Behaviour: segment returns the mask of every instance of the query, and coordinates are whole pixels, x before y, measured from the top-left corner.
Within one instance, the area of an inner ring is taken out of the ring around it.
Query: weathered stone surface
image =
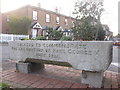
[[[36,72],[40,70],[44,69],[44,64],[38,63],[16,63],[16,69],[18,72],[25,73],[27,74],[32,72]]]
[[[28,63],[16,63],[16,70],[22,73],[26,73],[26,74],[30,72],[30,68],[29,70],[30,66],[30,64]]]
[[[44,67],[44,64],[40,63],[30,63],[30,68],[29,66],[30,72],[37,72],[44,69],[45,65]]]
[[[99,72],[104,71],[108,68],[112,60],[112,42],[98,41],[33,41],[27,40],[29,41],[19,41],[9,42],[10,47],[11,51],[10,56],[11,59],[20,61],[24,61],[28,58],[30,58],[42,60],[49,60],[53,61],[66,62],[70,63],[73,67],[73,68],[88,71],[95,71]]]
[[[103,72],[92,72],[86,71],[82,71],[82,76],[81,80],[82,78],[81,83],[86,84],[88,84],[97,88],[103,87],[102,86],[103,76]]]

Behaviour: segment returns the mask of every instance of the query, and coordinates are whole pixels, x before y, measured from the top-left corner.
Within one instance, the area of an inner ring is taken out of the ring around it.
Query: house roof
[[[45,11],[51,13],[58,15],[63,16],[67,18],[70,18],[75,19],[75,18],[62,14],[49,10],[35,6],[30,5],[26,5],[25,7],[29,7],[34,8],[36,9]]]
[[[57,30],[61,27],[59,26],[58,26],[54,29]]]
[[[52,13],[58,15],[63,16],[67,18],[70,18],[75,19],[75,18],[62,14],[49,10],[35,6],[30,5],[26,5],[20,8],[18,8],[18,9],[31,7],[32,8],[39,10],[41,10],[45,11],[49,13]],[[7,13],[11,13],[13,11],[18,10],[16,9],[8,12],[4,12]]]
[[[38,22],[33,22],[30,26],[30,28],[34,28],[32,27]]]
[[[70,29],[65,28],[63,31],[64,32],[72,32],[72,30]]]
[[[41,25],[37,22],[33,22],[30,26],[30,28],[37,29],[42,29]]]
[[[49,30],[51,28],[48,26],[44,26],[43,25],[42,30]]]

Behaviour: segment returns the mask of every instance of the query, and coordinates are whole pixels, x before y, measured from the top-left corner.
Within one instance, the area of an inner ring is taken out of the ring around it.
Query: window
[[[48,14],[46,14],[46,22],[50,22],[50,15]]]
[[[56,17],[56,24],[59,24],[59,17]]]
[[[33,11],[33,20],[37,20],[37,11]]]
[[[68,21],[69,20],[65,19],[65,25],[68,26]]]
[[[75,23],[76,22],[72,21],[72,27],[75,27]]]
[[[7,18],[7,22],[11,21],[10,20],[8,15]]]

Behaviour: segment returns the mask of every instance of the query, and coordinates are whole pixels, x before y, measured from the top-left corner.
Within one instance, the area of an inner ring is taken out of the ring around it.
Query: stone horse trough
[[[81,83],[88,84],[94,87],[98,87],[99,89],[102,85],[103,77],[103,72],[108,68],[112,61],[112,42],[100,41],[42,41],[28,40],[26,41],[17,41],[9,42],[9,44],[11,51],[10,55],[10,59],[18,61],[17,65],[16,63],[16,68],[19,72],[28,73],[37,70],[39,70],[44,67],[44,63],[50,64],[65,65],[71,66],[75,69],[77,69],[82,70],[82,74]]]

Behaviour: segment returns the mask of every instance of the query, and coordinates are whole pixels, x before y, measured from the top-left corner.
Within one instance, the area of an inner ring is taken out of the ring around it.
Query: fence
[[[29,38],[29,35],[19,35],[7,34],[0,34],[0,42],[6,42],[19,40],[23,38]]]

